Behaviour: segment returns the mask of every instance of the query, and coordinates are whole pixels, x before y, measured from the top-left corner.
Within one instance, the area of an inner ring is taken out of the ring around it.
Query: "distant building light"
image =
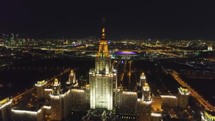
[[[59,86],[60,84],[60,83],[57,78],[55,78],[53,86]]]
[[[213,47],[212,46],[208,46],[208,51],[213,51]]]
[[[117,72],[117,70],[115,69],[113,69],[113,72]]]
[[[140,79],[146,79],[146,77],[144,73],[142,73],[140,77]]]
[[[46,82],[48,81],[43,80],[41,81],[37,81],[37,84],[36,82],[35,86],[40,87],[48,83]]]
[[[148,100],[150,101],[143,101],[144,104],[148,104],[148,105],[152,103],[152,100]]]
[[[50,94],[50,98],[55,99],[60,99],[60,95],[54,95]]]
[[[85,91],[84,90],[76,89],[72,89],[72,91],[77,92],[79,92],[84,93]]]
[[[180,94],[185,95],[189,95],[190,93],[190,91],[188,89],[180,87],[181,88],[178,88]]]
[[[50,110],[51,108],[51,106],[43,106],[44,109],[46,109]]]
[[[25,114],[36,115],[41,112],[41,109],[37,110],[39,111],[35,111],[23,110],[18,110],[12,109],[12,112],[19,114]]]
[[[207,112],[207,111],[203,111],[205,112],[200,114],[202,114],[202,117],[203,121],[215,121],[215,115],[213,115]]]
[[[152,112],[151,115],[153,117],[161,117],[162,116],[161,113],[156,113]]]
[[[64,97],[70,93],[70,90],[68,90],[68,91],[60,95],[62,97]]]
[[[49,92],[53,90],[51,89],[44,89],[44,90]]]
[[[125,91],[121,92],[124,94],[131,95],[136,95],[136,92],[132,92]]]
[[[168,98],[177,99],[177,97],[172,95],[161,95],[162,98]]]
[[[121,55],[136,55],[136,53],[131,51],[119,51],[121,52],[117,52],[116,54]]]
[[[149,91],[150,89],[149,85],[147,84],[149,83],[145,83],[145,85],[143,87],[143,91]]]

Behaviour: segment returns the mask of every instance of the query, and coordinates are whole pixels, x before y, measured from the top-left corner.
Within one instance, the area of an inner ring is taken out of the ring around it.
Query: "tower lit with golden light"
[[[95,69],[92,69],[89,74],[90,90],[90,108],[93,109],[103,109],[112,110],[113,108],[113,87],[114,81],[116,81],[112,72],[111,71],[111,58],[108,49],[108,43],[105,37],[105,28],[103,25],[102,30],[102,34],[101,39],[99,42],[99,49],[96,55],[95,62]]]

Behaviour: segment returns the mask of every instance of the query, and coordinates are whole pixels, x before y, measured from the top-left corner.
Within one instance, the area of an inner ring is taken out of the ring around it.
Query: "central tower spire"
[[[97,56],[108,57],[109,55],[108,47],[108,43],[106,39],[105,26],[105,18],[103,18],[102,21],[101,38],[99,42],[99,50],[97,54]]]
[[[93,109],[103,109],[112,110],[113,108],[113,82],[115,82],[115,77],[114,77],[110,68],[111,68],[111,58],[110,54],[108,50],[108,42],[107,42],[105,34],[104,19],[102,19],[101,35],[101,39],[99,41],[99,49],[97,53],[96,52],[95,63],[95,70],[91,71],[89,75],[90,89],[90,108]]]
[[[102,33],[101,37],[103,37],[100,39],[105,40],[106,39],[105,28],[105,18],[102,18]]]
[[[111,60],[108,48],[108,43],[105,37],[105,29],[104,24],[105,20],[103,18],[102,20],[102,28],[101,30],[102,34],[101,38],[99,42],[99,49],[96,55],[96,60],[95,64],[96,68],[95,66],[96,72],[98,74],[108,74],[110,73],[110,69],[111,65],[109,64],[111,64]]]

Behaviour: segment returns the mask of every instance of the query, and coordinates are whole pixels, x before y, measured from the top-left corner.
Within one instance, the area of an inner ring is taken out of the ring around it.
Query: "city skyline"
[[[215,110],[213,105],[215,97],[212,91],[204,91],[208,89],[213,89],[214,70],[214,57],[213,42],[204,40],[200,41],[161,41],[136,41],[130,40],[109,42],[106,38],[106,29],[104,25],[100,29],[100,35],[99,44],[90,40],[64,41],[50,41],[38,43],[23,40],[17,41],[16,36],[2,39],[1,46],[1,56],[2,60],[0,69],[3,81],[0,85],[2,89],[6,90],[14,96],[2,94],[0,102],[0,119],[4,121],[17,120],[23,120],[27,121],[32,120],[38,121],[47,120],[63,121],[68,120],[92,120],[115,121],[122,121],[126,120],[135,121],[147,121],[198,120],[205,121],[214,120],[214,112]],[[40,71],[40,78],[32,77]],[[8,75],[3,73],[9,73],[16,79],[10,79]],[[28,83],[24,83],[24,77],[32,79],[26,79]],[[21,73],[25,73],[25,75],[18,79]],[[35,85],[29,89],[28,84]],[[20,93],[22,88],[26,90]]]
[[[214,32],[215,32],[213,28],[215,27],[213,12],[213,4],[206,2],[197,2],[188,1],[190,2],[162,1],[143,2],[120,1],[114,2],[110,1],[106,2],[90,1],[75,1],[71,2],[65,1],[60,2],[48,1],[40,1],[42,0],[27,2],[29,1],[18,1],[12,0],[10,1],[3,1],[0,7],[1,18],[0,27],[0,33],[17,33],[24,36],[34,38],[61,38],[65,37],[76,38],[80,38],[99,35],[100,22],[102,17],[106,17],[108,26],[107,31],[108,39],[185,39],[208,39],[212,40],[215,39]]]

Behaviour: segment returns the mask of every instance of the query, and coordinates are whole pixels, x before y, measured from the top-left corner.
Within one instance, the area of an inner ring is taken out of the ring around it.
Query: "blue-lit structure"
[[[135,59],[138,55],[138,53],[137,52],[129,51],[118,51],[113,54],[113,58],[118,59]]]

